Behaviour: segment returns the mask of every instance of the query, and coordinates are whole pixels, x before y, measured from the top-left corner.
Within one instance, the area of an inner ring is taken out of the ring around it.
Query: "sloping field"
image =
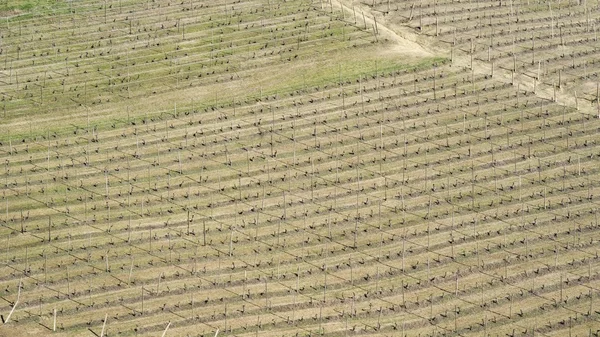
[[[31,1],[0,3],[0,85],[2,116],[0,127],[0,294],[1,336],[598,336],[600,332],[600,229],[597,215],[600,190],[600,133],[596,28],[600,15],[597,1],[341,1],[85,1]]]

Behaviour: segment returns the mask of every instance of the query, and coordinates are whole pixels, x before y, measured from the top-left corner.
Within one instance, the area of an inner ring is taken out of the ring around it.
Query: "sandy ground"
[[[394,27],[381,15],[375,15],[368,7],[350,0],[331,0],[334,8],[343,8],[348,18],[352,17],[356,11],[358,24],[362,21],[363,15],[368,29],[372,29],[377,20],[377,30],[379,34],[379,39],[386,39],[391,42],[389,52],[408,55],[415,57],[427,57],[435,54],[430,51],[425,49],[423,46],[416,42],[416,38],[407,31],[403,32],[400,27]]]
[[[0,337],[21,337],[46,336],[52,333],[51,331],[42,328],[33,330],[25,330],[15,331],[13,327],[12,329],[9,322],[9,326],[0,326]]]

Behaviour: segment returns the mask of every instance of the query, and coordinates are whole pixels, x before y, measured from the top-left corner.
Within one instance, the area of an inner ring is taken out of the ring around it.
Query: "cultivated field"
[[[251,1],[5,1],[0,3],[1,182],[0,217],[0,336],[404,336],[598,336],[600,332],[600,228],[597,215],[600,191],[600,132],[596,25],[600,22],[600,4],[596,1],[470,0],[370,1],[261,0]]]

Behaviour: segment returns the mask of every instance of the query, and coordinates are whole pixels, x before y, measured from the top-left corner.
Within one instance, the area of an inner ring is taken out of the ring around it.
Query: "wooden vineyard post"
[[[597,107],[598,117],[600,120],[600,82],[597,82],[596,89],[596,93],[597,99],[596,97]]]
[[[516,56],[513,51],[513,70],[512,68],[513,75],[513,77],[515,72],[516,74]],[[514,50],[514,45],[513,48]],[[514,40],[513,41],[514,43]],[[514,86],[514,83],[513,84]]]
[[[405,235],[403,235],[402,250],[402,254],[401,269],[404,274],[405,271],[405,252]]]
[[[45,250],[43,251],[44,263],[44,284],[47,284],[47,256]]]
[[[163,277],[164,273],[161,273],[158,278],[157,283],[156,295],[159,295],[160,293],[160,288],[161,278]]]
[[[327,264],[325,264],[324,271],[324,280],[323,297],[323,303],[326,303],[326,299],[327,285]]]
[[[265,308],[269,309],[268,292],[268,281],[266,277],[264,278],[265,288],[264,292],[265,296]]]
[[[422,12],[423,2],[422,0],[420,1],[419,12],[419,29],[422,33],[423,29],[423,16]]]
[[[561,89],[562,87],[562,69],[559,69],[558,72],[558,88]]]
[[[563,300],[563,275],[561,272],[560,279],[560,301],[562,304]]]
[[[459,279],[459,275],[457,271],[456,275],[455,286],[455,297],[458,298],[458,289]]]
[[[56,329],[56,320],[57,312],[55,307],[53,310],[53,330],[55,333]]]
[[[473,83],[474,77],[473,60],[473,52],[471,52],[470,55],[470,62],[471,76],[471,80],[473,87],[474,85],[474,81]]]
[[[456,333],[458,331],[457,328],[457,322],[458,312],[456,304],[454,307],[454,332]]]
[[[358,223],[358,216],[355,220],[354,236],[353,243],[353,248],[356,249],[357,249],[357,241]]]
[[[531,64],[534,65],[535,63],[535,36],[533,32],[532,33],[532,59]]]
[[[233,232],[233,227],[230,232],[229,239],[229,250],[228,254],[230,258],[231,257],[233,256],[232,252],[233,248],[232,245],[233,238],[232,240]]]
[[[21,290],[22,281],[20,278],[18,286],[18,290],[17,297],[11,310],[9,314],[4,322],[4,324],[8,323],[15,309],[19,302]]]
[[[401,284],[402,298],[402,306],[404,307],[406,306],[405,297],[405,291],[404,280],[401,280]]]
[[[361,11],[362,13],[364,25],[364,29],[366,32],[367,28],[366,21],[364,13],[364,11]]]
[[[378,42],[378,39],[376,31],[375,25],[372,25],[373,29],[373,33],[375,40],[375,42]]]
[[[589,293],[590,301],[588,315],[592,315],[593,311],[593,290],[591,289],[589,289]]]
[[[293,298],[293,303],[292,322],[295,322],[295,314],[297,303],[296,304],[297,299],[297,295],[299,290],[299,267],[297,267],[296,276],[296,287]]]
[[[353,272],[353,268],[352,261],[349,259],[348,263],[350,268],[350,274],[351,282],[351,286],[355,285],[354,284]]]
[[[192,313],[191,318],[194,319],[194,301],[193,292],[191,295],[190,301],[191,309]]]
[[[434,100],[438,99],[437,98],[436,91],[436,69],[437,69],[434,65],[433,73],[434,71],[433,80],[433,86]],[[427,151],[426,152],[427,154]]]
[[[128,278],[128,284],[131,285],[131,279],[134,263],[134,258],[132,254],[131,257],[131,262]]]
[[[100,337],[104,337],[104,333],[107,320],[108,314],[105,314],[104,323],[103,321],[102,329],[100,335]]]
[[[161,337],[165,337],[168,329],[169,329],[169,328],[171,324],[171,322],[169,321]],[[218,334],[218,331],[217,332]]]
[[[509,294],[509,319],[512,319],[512,312],[513,298],[512,294]]]
[[[453,39],[452,46],[456,46],[456,27],[454,27],[453,32]]]

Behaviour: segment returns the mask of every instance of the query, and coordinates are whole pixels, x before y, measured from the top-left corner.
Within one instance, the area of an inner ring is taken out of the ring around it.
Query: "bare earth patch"
[[[374,13],[367,7],[361,4],[351,0],[333,0],[333,7],[343,7],[347,15],[352,16],[355,12],[357,16],[357,24],[360,25],[360,21],[366,21],[367,29],[374,27],[377,19],[377,30],[380,36],[379,39],[386,39],[392,42],[388,49],[389,52],[413,56],[416,57],[426,57],[434,55],[431,51],[425,49],[423,46],[416,42],[414,38],[407,38],[408,32],[400,33],[400,29],[396,29],[399,27],[393,27],[389,28],[389,24],[382,15],[378,15],[374,20]],[[366,15],[362,15],[363,11]]]

